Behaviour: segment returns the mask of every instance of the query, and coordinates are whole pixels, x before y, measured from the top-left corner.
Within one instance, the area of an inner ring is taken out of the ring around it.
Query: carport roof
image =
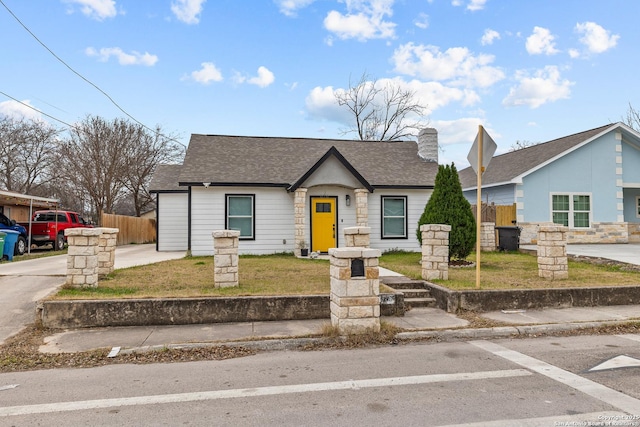
[[[0,190],[0,205],[5,206],[13,205],[18,206],[50,207],[57,205],[60,201],[57,199],[28,195],[9,191]]]

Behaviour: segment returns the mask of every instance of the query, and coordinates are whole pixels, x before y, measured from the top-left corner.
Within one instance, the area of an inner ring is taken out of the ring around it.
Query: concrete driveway
[[[567,254],[571,255],[603,258],[626,263],[640,265],[640,244],[636,243],[628,244],[571,244],[567,245]],[[536,245],[521,245],[521,249],[537,250]]]
[[[34,322],[35,308],[37,301],[56,291],[66,281],[66,270],[67,256],[63,254],[54,256],[22,261],[18,261],[19,257],[14,258],[15,262],[4,262],[0,264],[0,344],[13,335],[21,331],[27,325]],[[116,248],[115,268],[119,269],[139,265],[143,265],[173,259],[185,257],[186,251],[172,252],[156,252],[154,243],[144,245],[129,245]]]

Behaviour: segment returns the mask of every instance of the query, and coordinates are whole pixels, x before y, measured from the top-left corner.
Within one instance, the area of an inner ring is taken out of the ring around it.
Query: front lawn
[[[215,288],[213,281],[213,257],[192,257],[118,270],[105,279],[101,279],[96,289],[62,289],[54,299],[135,298],[222,296],[329,294],[330,289],[329,264],[327,260],[298,259],[288,253],[268,256],[241,256],[239,261],[240,277],[240,286],[236,288]],[[520,289],[599,286],[640,285],[640,271],[626,271],[621,266],[597,265],[584,262],[569,261],[569,280],[549,281],[538,277],[537,256],[519,253],[495,253],[482,253],[481,270],[481,289]],[[421,276],[420,254],[400,252],[381,255],[380,266],[418,280]],[[475,268],[449,268],[449,280],[434,282],[452,289],[475,289]],[[475,262],[473,253],[468,259]]]

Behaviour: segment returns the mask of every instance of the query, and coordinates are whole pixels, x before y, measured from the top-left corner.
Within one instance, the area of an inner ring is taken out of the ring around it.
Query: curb
[[[542,335],[554,333],[576,331],[607,326],[620,326],[640,322],[636,320],[605,321],[599,322],[575,322],[560,324],[553,324],[510,326],[487,328],[475,328],[401,332],[394,336],[399,341],[407,341],[425,339],[434,339],[438,341],[451,341],[473,339],[487,339],[517,337],[522,337],[530,335]],[[170,349],[192,349],[220,347],[244,347],[256,350],[269,351],[296,350],[305,345],[318,344],[328,344],[333,339],[324,337],[313,338],[309,337],[299,338],[292,337],[283,339],[263,339],[248,341],[205,342],[134,347],[122,350],[118,354],[131,354]]]

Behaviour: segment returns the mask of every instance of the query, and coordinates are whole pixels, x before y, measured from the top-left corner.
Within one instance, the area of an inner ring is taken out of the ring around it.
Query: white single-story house
[[[213,231],[227,229],[240,230],[239,250],[241,254],[299,253],[302,247],[321,253],[344,245],[343,231],[345,227],[364,226],[371,228],[370,240],[372,248],[420,251],[416,233],[417,223],[433,190],[438,167],[438,145],[436,129],[423,129],[417,141],[396,142],[210,135],[192,134],[183,165],[161,165],[155,173],[150,188],[157,198],[157,247],[159,251],[190,250],[193,255],[213,255]]]
[[[557,223],[569,227],[568,243],[617,243],[640,242],[640,133],[620,122],[610,124],[496,156],[491,161],[482,178],[482,190],[481,195],[483,202],[505,205],[516,204],[517,225],[522,228],[520,242],[524,244],[537,243],[537,227],[542,223]],[[477,177],[471,167],[458,172],[465,196],[470,203],[476,204]]]

